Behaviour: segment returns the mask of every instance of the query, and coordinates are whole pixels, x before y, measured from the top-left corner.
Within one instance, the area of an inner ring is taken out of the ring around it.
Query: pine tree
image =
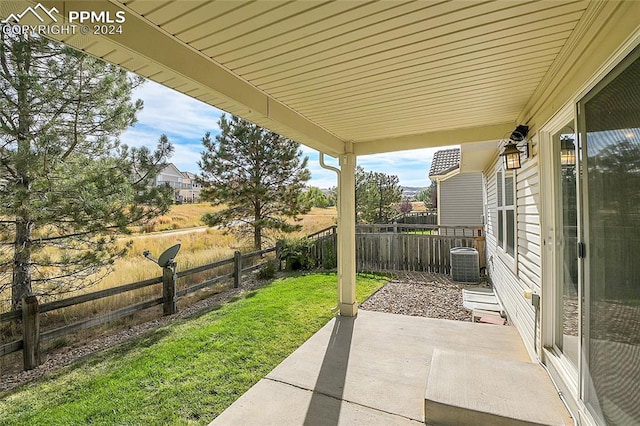
[[[311,186],[306,189],[301,195],[301,202],[305,203],[311,207],[323,208],[327,208],[329,205],[329,200],[327,196],[319,187]]]
[[[307,165],[308,158],[302,158],[299,144],[233,115],[230,119],[223,115],[218,122],[221,132],[213,141],[208,132],[202,141],[205,148],[199,165],[202,171],[201,178],[204,187],[203,198],[215,204],[224,204],[225,208],[219,212],[203,215],[203,221],[210,226],[219,225],[243,235],[250,234],[253,238],[253,244],[256,249],[262,249],[264,230],[274,230],[286,233],[301,229],[299,225],[291,224],[286,218],[297,219],[297,215],[306,213],[310,208],[300,196],[310,175]]]
[[[359,222],[372,223],[389,223],[397,213],[395,206],[401,200],[402,192],[399,183],[399,178],[395,175],[390,175],[379,172],[368,172],[359,166],[356,170],[356,217]]]
[[[4,33],[0,34],[0,200],[0,292],[10,287],[13,309],[24,296],[57,294],[74,290],[96,282],[107,273],[115,258],[124,253],[115,244],[116,233],[126,231],[129,225],[139,223],[166,211],[170,198],[162,188],[149,188],[148,184],[162,167],[173,148],[165,136],[161,137],[155,153],[146,148],[130,149],[119,143],[117,136],[135,121],[136,112],[142,108],[142,101],[131,101],[131,90],[143,81],[124,71],[66,47],[34,35],[17,35]]]

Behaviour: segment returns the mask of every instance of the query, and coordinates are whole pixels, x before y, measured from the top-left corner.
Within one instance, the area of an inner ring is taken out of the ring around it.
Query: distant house
[[[429,178],[437,183],[437,202],[438,226],[458,226],[481,227],[483,222],[483,189],[482,184],[483,178],[481,173],[460,173],[460,148],[437,151],[434,155],[429,174]]]
[[[195,174],[190,172],[181,172],[173,163],[169,163],[166,167],[159,172],[152,185],[158,186],[166,184],[174,189],[174,200],[179,203],[186,202],[195,202],[199,201],[201,189],[201,185],[197,182]]]
[[[182,172],[183,176],[183,181],[184,187],[181,189],[180,194],[183,198],[183,201],[191,203],[199,201],[202,187],[200,183],[198,183],[197,179],[197,175],[191,172]]]

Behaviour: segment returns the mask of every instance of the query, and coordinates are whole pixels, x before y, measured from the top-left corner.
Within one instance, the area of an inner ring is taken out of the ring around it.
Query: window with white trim
[[[497,186],[497,234],[498,246],[502,248],[504,252],[512,257],[515,257],[515,239],[516,231],[515,208],[515,179],[513,171],[501,171],[496,174]]]

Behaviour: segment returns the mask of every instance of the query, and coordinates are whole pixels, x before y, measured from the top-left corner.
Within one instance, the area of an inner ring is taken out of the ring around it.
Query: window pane
[[[500,207],[503,205],[503,185],[502,174],[503,173],[499,172],[496,174],[497,188],[497,206]]]
[[[575,151],[575,138],[573,121],[566,126],[552,137],[558,166],[557,182],[560,206],[562,207],[557,219],[562,232],[562,248],[558,254],[558,260],[562,267],[557,280],[556,298],[557,320],[555,332],[555,343],[558,347],[573,364],[577,369],[579,356],[578,335],[578,325],[579,321],[578,308],[579,304],[578,293],[578,287],[577,228],[577,198],[575,152],[572,156],[562,152],[567,151],[572,147]],[[574,161],[566,161],[572,157]]]
[[[489,212],[489,217],[490,223],[488,224],[489,228],[496,239],[498,238],[498,213],[497,208],[490,208],[492,209],[488,209],[490,213]]]
[[[504,220],[503,215],[504,217],[504,211],[498,211],[498,227],[497,225],[498,233],[498,246],[503,247],[504,247]]]
[[[584,103],[584,121],[581,125],[586,146],[587,166],[586,177],[588,220],[586,303],[585,307],[586,353],[585,374],[591,381],[585,388],[585,401],[604,423],[612,425],[640,425],[640,287],[640,59],[636,59],[620,74]]]
[[[504,180],[505,182],[505,205],[508,206],[513,206],[514,204],[514,179],[513,175],[509,175],[511,176],[505,176]]]
[[[512,256],[514,256],[515,250],[515,215],[514,210],[505,210],[506,218],[506,252]]]

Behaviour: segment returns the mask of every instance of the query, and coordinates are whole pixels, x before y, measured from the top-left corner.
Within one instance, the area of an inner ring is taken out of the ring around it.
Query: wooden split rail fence
[[[183,296],[233,278],[233,286],[236,288],[240,286],[243,275],[262,267],[268,262],[247,262],[256,258],[262,259],[268,253],[276,252],[276,258],[279,257],[280,244],[275,247],[244,254],[235,251],[234,257],[178,272],[175,263],[162,268],[162,276],[46,303],[40,305],[35,295],[24,298],[20,309],[0,314],[0,324],[20,320],[22,325],[22,339],[0,345],[0,357],[22,350],[24,369],[33,369],[39,365],[41,343],[54,340],[69,334],[116,320],[157,305],[163,305],[163,315],[170,315],[177,312],[177,299]],[[40,331],[40,318],[42,314],[56,310],[117,295],[155,285],[162,283],[161,295],[146,301],[121,308],[103,315],[45,331]],[[222,274],[185,288],[177,289],[177,281],[181,278],[223,267],[233,264],[233,272]]]
[[[170,315],[177,312],[177,299],[183,296],[233,278],[234,287],[239,287],[243,274],[256,270],[264,266],[266,261],[245,266],[249,259],[260,258],[269,253],[276,252],[276,258],[280,259],[280,242],[276,247],[245,254],[236,251],[234,257],[183,271],[177,271],[175,264],[163,268],[162,276],[46,303],[40,304],[35,296],[24,298],[21,309],[0,314],[0,324],[20,320],[23,328],[23,339],[0,345],[0,357],[23,350],[24,369],[31,369],[39,365],[40,344],[85,329],[107,323],[157,305],[163,305],[163,315]],[[478,250],[481,269],[485,266],[485,246],[482,228],[456,227],[447,227],[432,225],[394,223],[379,225],[357,225],[356,230],[356,266],[358,271],[427,271],[447,274],[451,272],[450,249],[454,247],[472,247]],[[48,312],[156,285],[162,283],[161,295],[146,301],[121,308],[103,315],[45,331],[40,331],[40,316]],[[307,236],[314,241],[312,253],[319,267],[335,268],[337,260],[337,227],[333,226]],[[177,279],[230,265],[234,266],[232,272],[222,274],[185,288],[177,289]]]

